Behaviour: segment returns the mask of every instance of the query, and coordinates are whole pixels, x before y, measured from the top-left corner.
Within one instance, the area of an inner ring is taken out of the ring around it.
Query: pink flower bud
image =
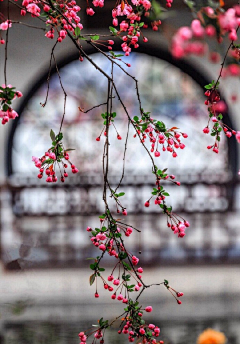
[[[95,13],[93,9],[88,7],[86,10],[87,15],[93,16]]]
[[[147,306],[145,309],[146,312],[152,312],[152,306]]]
[[[203,129],[203,133],[208,134],[209,133],[209,129],[210,128],[206,127]]]

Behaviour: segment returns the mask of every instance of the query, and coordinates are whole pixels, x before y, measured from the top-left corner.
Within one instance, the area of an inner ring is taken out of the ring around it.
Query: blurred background
[[[49,130],[58,131],[63,110],[63,94],[54,68],[51,76],[49,98],[46,107],[42,108],[46,95],[46,82],[51,51],[54,42],[46,38],[42,31],[15,24],[9,31],[9,46],[7,70],[8,81],[24,94],[23,98],[15,101],[19,119],[0,127],[0,248],[0,344],[45,343],[78,343],[78,332],[89,328],[103,316],[112,320],[121,313],[123,306],[117,301],[111,300],[110,293],[99,287],[100,299],[94,299],[95,287],[89,285],[90,268],[87,258],[96,256],[98,252],[90,242],[85,228],[98,226],[98,216],[104,210],[102,202],[102,160],[103,140],[95,141],[102,129],[101,113],[107,111],[103,106],[85,114],[79,112],[78,107],[87,109],[106,101],[107,81],[85,60],[81,63],[75,50],[67,39],[56,47],[56,56],[63,85],[68,95],[66,115],[63,130],[65,147],[77,149],[71,153],[71,160],[79,169],[79,173],[71,177],[63,184],[48,185],[37,177],[38,171],[32,162],[32,156],[40,157],[50,146]],[[123,202],[128,211],[127,222],[141,230],[141,234],[134,233],[129,239],[129,250],[140,258],[140,265],[144,268],[143,279],[148,283],[161,282],[166,278],[172,287],[185,293],[180,306],[165,288],[152,288],[144,293],[141,299],[142,306],[153,305],[153,311],[146,320],[160,325],[162,339],[168,344],[194,344],[198,335],[205,328],[212,327],[225,333],[230,344],[240,343],[239,314],[240,213],[238,169],[239,151],[235,138],[222,139],[218,156],[205,148],[214,142],[201,131],[208,124],[203,87],[218,75],[219,65],[214,65],[206,58],[192,58],[182,61],[174,60],[168,52],[169,40],[177,27],[190,23],[191,15],[179,1],[174,1],[173,13],[164,23],[160,32],[147,32],[148,42],[123,60],[133,66],[127,70],[138,79],[144,111],[150,111],[154,118],[164,121],[168,127],[175,126],[190,136],[184,141],[186,148],[178,152],[178,157],[174,160],[170,153],[163,152],[156,162],[161,169],[167,168],[181,183],[181,188],[167,182],[165,186],[170,195],[169,202],[176,212],[188,220],[191,226],[183,239],[176,238],[166,225],[166,219],[153,204],[148,208],[144,208],[145,201],[149,199],[154,182],[151,172],[151,165],[130,129],[125,175],[121,189],[125,194]],[[113,186],[117,185],[122,172],[122,163],[127,120],[116,98],[113,106],[117,114],[115,125],[123,140],[118,141],[114,129],[110,134],[110,178]],[[226,79],[220,89],[229,109],[224,115],[224,122],[236,130],[240,128],[239,105],[236,91],[239,87],[239,80]],[[135,84],[118,68],[114,68],[114,75],[122,97],[132,116],[138,115],[138,102],[134,92]],[[81,21],[89,33],[105,33],[104,28],[111,24],[111,2],[107,1],[104,9],[96,10],[97,16],[85,18],[82,10]],[[110,73],[110,66],[107,59],[84,46],[91,57],[105,72]],[[118,335],[116,329],[107,333],[105,343],[123,343],[128,339]],[[11,7],[11,15],[14,20],[39,25],[33,18],[19,17],[17,8]],[[3,84],[4,47],[0,46],[1,82]],[[112,259],[105,259],[106,277],[111,270]],[[216,42],[210,42],[213,50]]]

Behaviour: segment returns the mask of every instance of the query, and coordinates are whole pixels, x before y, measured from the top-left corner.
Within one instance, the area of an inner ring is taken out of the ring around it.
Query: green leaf
[[[165,192],[161,193],[165,196],[170,196],[169,193]]]
[[[148,123],[144,123],[142,126],[142,131],[145,131],[147,129],[148,125]]]
[[[153,0],[152,3],[152,7],[156,17],[157,17],[161,14],[162,10],[161,6],[157,1]]]
[[[101,219],[105,219],[106,215],[107,214],[103,214],[98,217]]]
[[[90,268],[93,270],[95,270],[97,263],[92,263],[94,264],[90,264]]]
[[[76,27],[74,32],[77,39],[80,35],[81,33],[81,31],[79,27]]]
[[[46,159],[42,164],[42,165],[49,164],[53,164],[55,160],[51,159]]]
[[[56,136],[55,140],[58,142],[62,140],[63,138],[63,134],[61,132]]]
[[[115,236],[117,238],[119,238],[123,235],[120,233],[116,233]]]
[[[5,113],[9,108],[10,107],[6,104],[4,104],[2,109]]]
[[[111,31],[113,35],[117,35],[117,32],[119,31],[115,30],[117,29],[111,26],[109,26],[110,33]]]
[[[220,136],[217,136],[216,139],[218,141],[220,141]]]
[[[65,150],[65,152],[70,151],[72,151],[76,149],[69,148]]]
[[[127,263],[124,261],[122,262],[124,267],[128,270],[129,270],[130,272],[131,268],[128,263]]]
[[[105,271],[105,268],[100,268],[97,270],[101,271]]]
[[[121,57],[125,55],[123,54],[119,54],[115,55],[115,57]]]
[[[122,279],[125,281],[130,281],[131,276],[130,275],[126,275],[122,274]]]
[[[90,36],[91,39],[95,41],[98,40],[99,40],[100,36],[99,38],[99,35],[93,35],[95,36]]]
[[[118,194],[118,197],[124,196],[125,194],[126,193],[122,192]]]
[[[94,274],[90,276],[89,280],[90,286],[94,283],[95,279],[95,274]]]
[[[136,123],[137,122],[139,121],[139,117],[138,116],[134,116],[133,119]]]
[[[219,119],[217,120],[221,120],[223,117],[222,113],[221,115],[220,113],[217,118]]]
[[[119,259],[122,260],[126,258],[128,257],[126,256],[128,256],[126,252],[120,252],[119,255]]]

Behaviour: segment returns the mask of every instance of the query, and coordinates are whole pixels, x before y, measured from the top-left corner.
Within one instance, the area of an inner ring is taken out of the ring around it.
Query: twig
[[[17,21],[11,21],[11,23],[18,24],[28,27],[41,30],[45,31],[47,29],[39,27],[28,24],[23,22]]]
[[[56,46],[58,43],[58,42],[57,40],[53,47],[51,53],[50,57],[49,68],[47,80],[47,91],[45,101],[42,105],[42,103],[40,103],[42,107],[45,107],[47,103],[49,91],[50,85],[51,70],[52,68],[52,61],[54,53],[54,50]]]
[[[7,67],[8,51],[8,44],[9,28],[10,21],[9,4],[9,0],[8,0],[7,7],[7,17],[8,25],[6,35],[5,51],[5,55],[4,70],[4,74],[5,86],[7,86]]]
[[[56,69],[58,76],[60,84],[64,94],[64,108],[63,115],[61,121],[59,132],[60,133],[61,131],[64,119],[66,110],[66,103],[67,93],[66,93],[62,83],[61,78],[57,64],[54,53],[53,56],[53,58],[55,62]]]

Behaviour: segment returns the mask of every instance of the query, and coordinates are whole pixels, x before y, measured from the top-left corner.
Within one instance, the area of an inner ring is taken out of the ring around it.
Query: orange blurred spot
[[[123,11],[125,6],[124,0],[122,0],[121,3],[121,11]]]
[[[223,0],[220,0],[220,7],[223,7],[225,4]]]

